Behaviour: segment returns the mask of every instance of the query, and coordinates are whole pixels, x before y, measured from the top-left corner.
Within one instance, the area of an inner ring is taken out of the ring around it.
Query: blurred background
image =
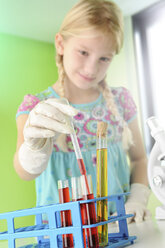
[[[13,158],[16,147],[16,134],[17,134],[15,117],[18,106],[22,102],[24,95],[29,93],[34,94],[45,89],[56,81],[57,77],[57,71],[55,63],[55,57],[54,38],[65,15],[77,0],[46,0],[30,0],[26,1],[22,0],[0,0],[0,213],[21,209],[34,207],[36,199],[35,192],[35,181],[26,182],[20,179],[15,172],[13,166]],[[108,83],[112,86],[124,86],[128,88],[132,94],[137,105],[139,114],[139,122],[144,140],[147,153],[148,155],[153,144],[145,122],[147,118],[153,115],[157,116],[165,126],[165,119],[163,115],[165,102],[164,92],[165,72],[164,74],[165,42],[165,1],[153,0],[114,0],[123,11],[125,27],[125,42],[120,54],[115,57],[108,72],[107,79]],[[155,216],[155,207],[160,204],[152,193],[149,203],[149,208]],[[21,218],[16,221],[16,226],[31,224],[34,220],[33,216],[24,220]],[[0,225],[0,232],[3,226]]]

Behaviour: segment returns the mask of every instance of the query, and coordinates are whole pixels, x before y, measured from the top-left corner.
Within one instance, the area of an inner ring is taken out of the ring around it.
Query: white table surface
[[[151,220],[150,221],[146,221],[138,224],[134,223],[129,224],[128,226],[129,236],[137,236],[137,240],[134,241],[134,244],[125,246],[131,248],[165,248],[165,220],[161,221]],[[36,243],[34,237],[33,239],[29,238],[31,239],[20,239],[16,241],[16,247],[29,244]],[[112,234],[112,232],[117,232],[118,228],[117,224],[110,224],[109,226],[109,230]],[[4,242],[0,242],[0,248],[8,248],[8,246],[7,242],[3,241]]]
[[[135,240],[133,245],[130,245],[126,247],[133,248],[165,248],[165,220],[161,221],[157,221],[149,220],[151,221],[146,221],[138,224],[134,223],[129,224],[128,227],[129,235],[132,236],[137,236],[137,239]]]

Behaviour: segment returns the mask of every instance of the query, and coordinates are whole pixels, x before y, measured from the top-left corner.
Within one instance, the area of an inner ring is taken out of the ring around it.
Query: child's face
[[[103,80],[106,75],[107,69],[110,64],[115,53],[115,45],[113,40],[110,36],[106,37],[102,33],[93,31],[83,33],[84,37],[72,37],[67,40],[62,42],[61,53],[63,56],[63,61],[65,72],[67,76],[67,83],[71,83],[75,86],[81,89],[88,89],[95,86],[102,80]]]

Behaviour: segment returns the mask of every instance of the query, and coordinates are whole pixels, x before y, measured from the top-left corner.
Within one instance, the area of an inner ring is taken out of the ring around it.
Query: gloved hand
[[[127,222],[128,224],[134,221],[137,223],[141,222],[144,220],[152,219],[151,218],[151,214],[149,210],[147,209],[147,205],[150,193],[150,189],[146,186],[142,184],[136,183],[132,183],[131,186],[130,194],[127,201],[126,200],[125,206],[126,214],[134,214],[134,216],[127,219]]]
[[[24,127],[24,142],[21,146],[19,150],[19,160],[21,165],[25,170],[31,174],[39,174],[45,170],[50,156],[52,152],[53,144],[53,138],[58,136],[59,133],[63,133],[68,134],[73,132],[73,129],[70,123],[70,118],[78,113],[78,110],[74,109],[72,106],[68,105],[66,100],[62,98],[58,99],[52,98],[41,102],[37,104],[34,108],[30,113]]]

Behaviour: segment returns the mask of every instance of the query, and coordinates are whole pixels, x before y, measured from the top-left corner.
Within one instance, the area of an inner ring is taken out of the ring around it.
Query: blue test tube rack
[[[65,203],[63,204],[56,204],[15,211],[6,213],[0,213],[0,220],[6,220],[7,224],[8,230],[4,232],[0,232],[0,240],[8,240],[8,248],[16,248],[15,240],[17,239],[33,237],[37,237],[39,243],[32,247],[41,248],[41,247],[50,248],[62,248],[62,234],[72,233],[74,238],[74,248],[84,248],[83,233],[83,228],[90,228],[105,224],[107,223],[118,222],[119,229],[119,233],[109,233],[108,238],[109,242],[107,247],[111,248],[125,246],[123,245],[133,244],[137,236],[129,236],[127,223],[126,219],[134,215],[124,213],[125,212],[124,197],[130,193],[125,193],[121,194],[113,195],[107,197],[95,198],[95,199],[79,201]],[[115,202],[116,204],[117,215],[112,217],[108,217],[108,221],[100,222],[95,224],[87,225],[82,225],[81,217],[80,204],[85,203],[96,202],[100,200],[106,200]],[[14,227],[14,219],[18,217],[27,216],[30,215],[36,215],[36,225],[32,226],[24,227],[16,229]],[[72,226],[66,227],[61,227],[60,220],[60,212],[65,210],[71,210],[72,220]],[[42,224],[42,214],[47,214],[48,218],[48,224]],[[48,238],[44,238],[47,236]]]

